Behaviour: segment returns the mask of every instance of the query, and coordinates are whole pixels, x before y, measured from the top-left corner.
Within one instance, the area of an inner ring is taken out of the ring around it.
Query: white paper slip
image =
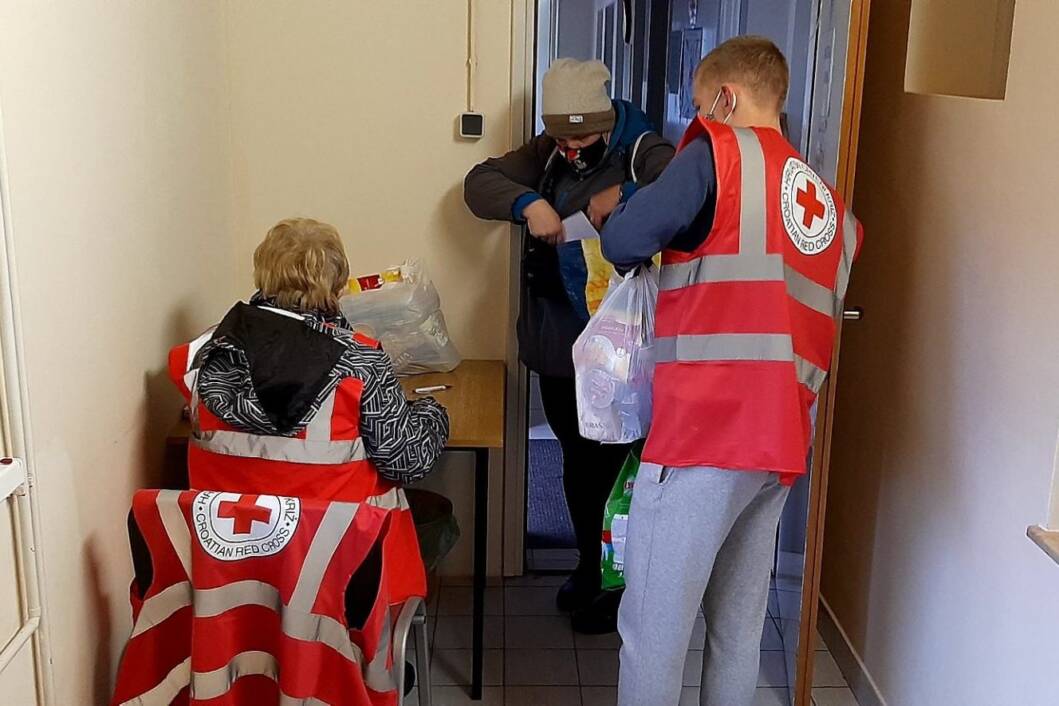
[[[578,211],[562,221],[565,235],[564,242],[572,242],[590,239],[599,239],[599,234],[588,219],[584,212]]]

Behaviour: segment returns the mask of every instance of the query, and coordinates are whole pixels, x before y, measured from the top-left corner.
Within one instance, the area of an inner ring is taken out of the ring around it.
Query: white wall
[[[468,143],[455,138],[455,117],[466,108],[467,3],[438,4],[428,1],[393,3],[322,2],[295,4],[277,1],[229,3],[229,55],[235,177],[236,282],[249,290],[252,251],[275,220],[295,214],[313,216],[334,223],[342,234],[354,273],[370,273],[412,257],[422,257],[438,289],[452,337],[466,358],[506,358],[509,317],[508,274],[511,243],[511,226],[478,221],[463,203],[462,182],[468,170],[479,161],[510,149],[512,3],[476,2],[476,44],[479,63],[475,107],[486,115],[485,139]],[[469,459],[453,454],[424,485],[452,498],[466,538],[442,568],[443,573],[470,575],[473,480]],[[503,477],[500,462],[491,473],[491,572],[500,572]]]
[[[46,596],[57,686],[56,705],[103,704],[109,699],[113,669],[129,628],[128,588],[131,572],[124,520],[134,488],[157,485],[164,431],[175,419],[181,404],[163,377],[167,349],[220,316],[236,291],[231,280],[233,253],[229,214],[232,199],[225,71],[223,5],[206,2],[78,2],[52,3],[0,1],[0,97],[11,201],[9,231],[16,241],[34,440],[47,569]]]
[[[1049,78],[1059,71],[1058,4],[1042,2],[1017,3],[1006,101],[989,101],[910,95],[902,90],[909,1],[872,3],[854,210],[864,222],[866,237],[862,260],[855,269],[848,303],[866,308],[864,321],[845,327],[832,462],[822,590],[891,706],[1049,706],[1059,703],[1059,684],[1055,672],[1059,634],[1059,567],[1025,537],[1026,525],[1044,521],[1059,419],[1059,239],[1053,209],[1059,194],[1054,172],[1059,161],[1059,96]]]

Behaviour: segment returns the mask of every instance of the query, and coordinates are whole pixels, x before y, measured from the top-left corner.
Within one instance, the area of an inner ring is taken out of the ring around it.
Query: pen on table
[[[445,384],[446,385],[439,385],[416,388],[412,391],[416,394],[429,394],[450,389],[453,386]]]

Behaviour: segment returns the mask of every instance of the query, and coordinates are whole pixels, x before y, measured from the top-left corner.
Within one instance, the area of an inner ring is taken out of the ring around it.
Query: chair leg
[[[418,706],[432,706],[431,683],[429,651],[427,636],[427,617],[425,604],[421,604],[413,621],[413,626],[415,642],[418,695]]]
[[[396,683],[398,698],[397,702],[398,706],[404,706],[404,685],[406,648],[408,632],[413,623],[417,621],[421,610],[425,616],[424,602],[420,598],[414,597],[408,599],[403,605],[393,629],[392,641],[393,676]]]

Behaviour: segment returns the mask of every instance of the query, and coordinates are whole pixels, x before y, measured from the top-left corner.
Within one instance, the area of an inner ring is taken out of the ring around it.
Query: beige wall
[[[873,2],[854,210],[866,224],[867,240],[848,301],[866,308],[865,321],[845,328],[825,549],[823,592],[891,706],[1043,706],[1059,702],[1059,681],[1054,677],[1059,630],[1059,568],[1024,537],[1026,525],[1044,520],[1059,413],[1059,235],[1053,210],[1059,198],[1055,169],[1059,161],[1059,94],[1052,88],[1059,65],[1059,4],[1033,0],[1017,3],[1006,101],[1000,102],[909,95],[902,90],[909,1]]]
[[[164,431],[179,411],[179,400],[162,377],[166,353],[171,344],[196,332],[221,314],[237,289],[231,283],[233,251],[228,218],[232,196],[226,96],[223,6],[207,2],[95,2],[70,3],[0,2],[0,93],[11,202],[10,232],[16,240],[34,444],[47,572],[46,595],[56,675],[56,705],[104,704],[109,697],[112,672],[129,627],[128,585],[131,575],[124,519],[133,489],[156,484]]]
[[[0,87],[14,235],[20,274],[35,456],[43,521],[47,606],[54,648],[58,704],[104,704],[129,623],[127,589],[130,573],[124,518],[133,489],[158,484],[162,436],[180,407],[162,372],[167,349],[220,317],[235,297],[249,294],[251,251],[273,221],[294,214],[314,215],[340,226],[355,272],[369,272],[416,255],[424,259],[438,286],[454,339],[466,356],[505,357],[507,332],[509,229],[473,220],[462,205],[461,178],[473,163],[509,147],[511,2],[478,2],[478,109],[486,114],[486,140],[471,144],[455,139],[455,116],[465,108],[466,2],[405,2],[110,2],[46,3],[0,0]],[[431,483],[454,497],[469,538],[470,472],[466,460],[454,455]],[[494,526],[498,528],[503,478],[496,467],[493,477]],[[469,571],[469,540],[448,567],[457,574]],[[493,536],[493,569],[499,571],[499,535]]]
[[[366,274],[414,256],[423,258],[439,290],[452,337],[466,357],[503,358],[506,348],[508,260],[510,229],[476,221],[462,203],[462,178],[474,163],[508,148],[510,137],[511,2],[475,2],[479,64],[476,108],[486,115],[486,138],[478,143],[455,140],[456,116],[466,109],[467,2],[424,0],[408,2],[241,2],[229,3],[231,99],[235,156],[237,263],[244,288],[250,288],[250,260],[253,249],[276,220],[292,215],[309,215],[334,223],[343,234],[354,273]]]

